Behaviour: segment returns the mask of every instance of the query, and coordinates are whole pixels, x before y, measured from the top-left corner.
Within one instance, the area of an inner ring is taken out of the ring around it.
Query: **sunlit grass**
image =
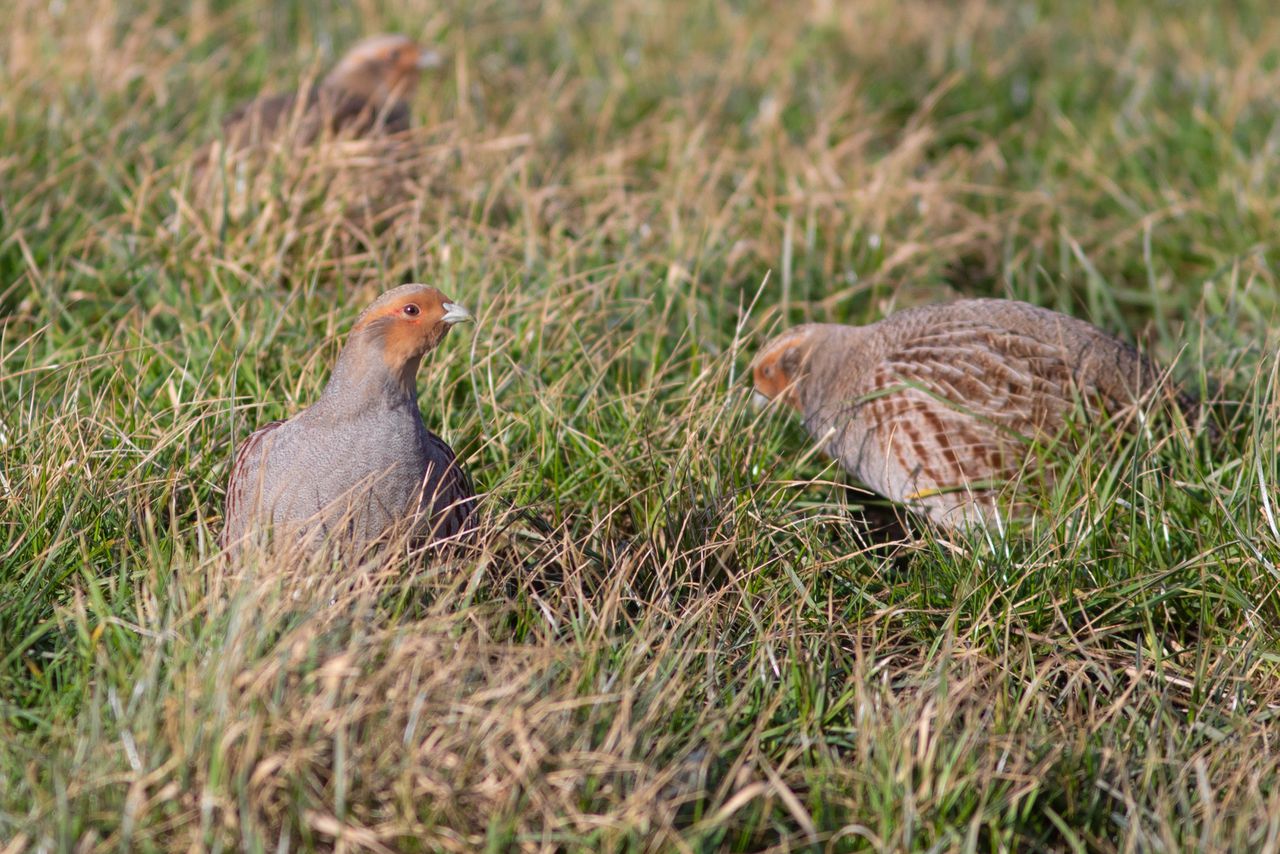
[[[1258,850],[1277,843],[1277,619],[1280,615],[1280,371],[1274,248],[1280,193],[1274,93],[1280,89],[1280,23],[1265,4],[1165,5],[897,1],[808,5],[595,3],[193,4],[14,0],[0,47],[0,623],[0,850],[341,850],[1178,849]],[[961,295],[1006,295],[1069,312],[1138,342],[1212,404],[1217,440],[1154,423],[1106,453],[1081,453],[1032,523],[1010,534],[943,535],[856,491],[785,414],[748,407],[746,365],[765,336],[803,319],[865,323],[899,307]],[[257,425],[314,401],[354,316],[378,291],[410,279],[431,282],[475,311],[478,321],[431,356],[419,377],[426,423],[453,443],[487,497],[484,548],[441,564],[388,562],[343,572],[288,561],[227,571],[214,547],[232,445]],[[185,166],[231,104],[262,87],[288,88],[360,35],[388,28],[442,44],[450,62],[422,88],[385,195],[366,169],[383,155],[359,144],[275,155],[243,198],[208,200]]]

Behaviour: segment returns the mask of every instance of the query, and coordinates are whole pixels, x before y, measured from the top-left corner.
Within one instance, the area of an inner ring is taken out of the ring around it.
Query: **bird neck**
[[[384,81],[371,79],[367,75],[346,73],[341,69],[336,69],[323,80],[320,90],[340,99],[358,99],[379,107],[389,104],[395,106],[405,101],[408,97],[407,86],[388,86]]]
[[[799,387],[800,407],[806,418],[825,428],[831,419],[848,410],[851,401],[844,399],[843,390],[856,388],[862,378],[879,359],[869,326],[857,327],[828,323],[821,328],[806,365],[806,375]]]
[[[378,348],[359,346],[360,342],[352,341],[343,349],[317,406],[333,417],[353,417],[365,414],[372,410],[407,408],[417,411],[417,396],[416,375],[421,359],[420,355],[397,367],[389,366]]]

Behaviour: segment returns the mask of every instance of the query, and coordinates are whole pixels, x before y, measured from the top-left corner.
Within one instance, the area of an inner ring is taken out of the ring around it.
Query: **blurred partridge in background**
[[[236,553],[243,542],[273,530],[277,543],[301,538],[310,548],[328,540],[358,550],[398,532],[407,532],[417,544],[463,537],[471,531],[474,493],[450,446],[426,429],[417,402],[416,374],[423,356],[439,344],[451,326],[472,316],[433,287],[412,283],[381,294],[357,319],[319,401],[286,421],[270,423],[248,436],[236,454],[227,490],[222,546]]]
[[[1159,371],[1135,349],[1085,321],[1021,302],[997,299],[975,299],[903,310],[866,327],[811,323],[790,329],[766,344],[752,365],[756,394],[781,401],[801,413],[807,430],[852,475],[873,490],[948,528],[991,521],[997,513],[996,495],[1021,473],[1032,473],[1039,454],[1073,425],[1072,414],[1082,410],[1093,423],[1101,416],[1126,416],[1152,397],[1173,396],[1187,412],[1197,404],[1165,384]]]
[[[392,133],[408,130],[410,123],[410,103],[423,70],[440,66],[440,57],[436,52],[421,48],[408,38],[400,35],[378,35],[363,40],[350,50],[321,83],[301,93],[292,92],[263,96],[235,109],[223,122],[223,139],[230,149],[267,142],[297,121],[295,142],[307,145],[323,132],[361,135],[376,131]]]
[[[208,220],[202,231],[220,232],[226,218],[234,222],[283,200],[290,217],[306,211],[327,211],[318,223],[340,211],[367,230],[412,196],[420,145],[407,134],[411,126],[410,103],[423,70],[440,64],[439,56],[401,35],[380,35],[366,39],[353,48],[319,84],[297,91],[260,97],[232,111],[223,122],[220,138],[198,149],[192,160],[193,212]],[[299,223],[303,227],[312,220],[304,217]]]

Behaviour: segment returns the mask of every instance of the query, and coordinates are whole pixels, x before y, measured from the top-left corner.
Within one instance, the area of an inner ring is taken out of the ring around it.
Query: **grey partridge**
[[[1189,411],[1196,403],[1166,386],[1157,368],[1132,347],[1085,321],[1015,300],[974,299],[902,310],[868,326],[809,324],[790,329],[768,343],[753,362],[754,389],[763,399],[777,399],[802,414],[807,431],[852,475],[874,491],[947,528],[990,522],[1000,511],[995,500],[1012,479],[1031,472],[1042,452],[1071,429],[1073,412],[1087,413],[1091,420],[1133,412],[1144,400],[1167,393]]]
[[[464,538],[473,528],[474,493],[450,446],[425,428],[417,399],[416,374],[423,356],[439,344],[451,326],[472,316],[433,287],[411,283],[383,293],[357,319],[324,391],[314,404],[286,420],[268,424],[247,437],[235,456],[227,489],[221,546],[236,553],[244,541],[272,532],[276,543],[303,541],[308,548],[330,541],[359,550],[402,531],[419,543]]]
[[[305,145],[324,132],[363,135],[376,130],[392,133],[407,130],[410,125],[409,103],[423,70],[436,67],[441,60],[434,51],[421,48],[406,36],[387,34],[366,38],[350,50],[320,84],[303,91],[263,96],[233,110],[223,121],[223,137],[228,148],[241,148],[266,142],[280,134],[299,112],[295,142]],[[300,94],[305,103],[298,104]]]

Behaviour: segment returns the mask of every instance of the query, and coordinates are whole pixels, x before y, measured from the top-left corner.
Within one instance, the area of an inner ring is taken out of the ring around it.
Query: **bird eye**
[[[415,304],[406,304],[402,310],[404,314],[411,317],[417,317],[420,313],[420,308]]]

